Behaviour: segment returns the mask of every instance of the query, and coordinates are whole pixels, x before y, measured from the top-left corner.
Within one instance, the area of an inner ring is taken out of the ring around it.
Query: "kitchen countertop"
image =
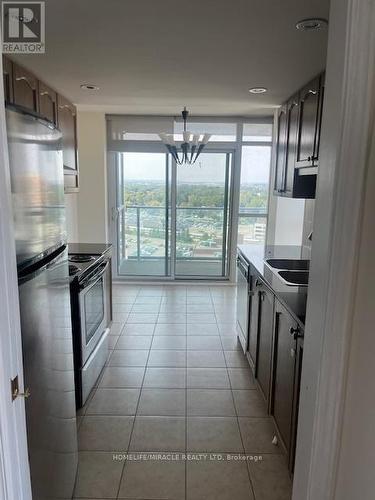
[[[104,243],[68,243],[68,250],[69,254],[82,254],[97,255],[101,255],[112,249],[112,245]]]
[[[302,259],[302,247],[298,246],[275,246],[253,245],[239,245],[238,248],[243,257],[250,263],[273,291],[278,299],[288,310],[300,325],[304,327],[306,312],[307,295],[308,287],[290,286],[284,284],[278,276],[277,271],[273,271],[265,264],[264,259],[275,258]]]

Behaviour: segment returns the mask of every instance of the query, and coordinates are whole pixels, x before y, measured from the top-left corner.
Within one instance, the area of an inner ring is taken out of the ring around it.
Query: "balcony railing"
[[[176,260],[221,261],[226,252],[224,233],[224,207],[213,207],[176,207]],[[154,260],[165,259],[166,253],[170,254],[170,234],[171,228],[167,216],[165,206],[129,205],[125,207],[125,216],[120,218],[119,235],[120,254],[123,258],[131,260]],[[241,210],[241,216],[259,218],[266,220],[266,209],[258,208]],[[258,230],[261,238],[262,232]]]

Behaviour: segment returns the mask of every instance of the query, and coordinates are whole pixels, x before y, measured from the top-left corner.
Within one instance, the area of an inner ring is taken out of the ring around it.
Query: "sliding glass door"
[[[156,279],[164,278],[169,279],[222,279],[228,277],[229,247],[229,225],[231,198],[231,170],[232,154],[227,152],[208,152],[201,155],[198,162],[192,166],[178,166],[171,161],[169,155],[159,152],[122,152],[113,154],[115,159],[111,167],[115,172],[110,177],[113,185],[109,191],[116,200],[112,208],[113,234],[116,251],[116,261],[117,277],[134,277]]]
[[[185,165],[178,166],[176,172],[176,242],[175,273],[176,277],[194,277],[198,278],[211,277],[225,277],[227,268],[228,227],[230,192],[230,153],[205,153],[200,156],[198,165],[191,166]]]
[[[169,232],[168,228],[169,218],[168,212],[169,196],[169,168],[167,155],[160,153],[121,153],[117,154],[116,169],[116,188],[117,206],[116,210],[117,226],[115,237],[117,249],[117,268],[119,276],[137,276],[164,277],[169,275]]]

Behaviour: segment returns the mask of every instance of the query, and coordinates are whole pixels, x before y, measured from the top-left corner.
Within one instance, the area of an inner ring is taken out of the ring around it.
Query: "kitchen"
[[[311,322],[328,320],[335,307],[323,314],[323,293],[317,278],[324,260],[327,243],[322,245],[322,237],[330,233],[329,216],[337,199],[325,193],[334,180],[325,170],[329,148],[342,147],[334,118],[343,103],[328,82],[342,83],[340,72],[331,65],[336,45],[328,43],[328,62],[326,67],[324,49],[329,24],[306,36],[320,39],[316,69],[287,84],[270,115],[236,116],[234,104],[230,115],[209,112],[192,114],[179,119],[175,103],[156,103],[154,115],[133,108],[104,104],[100,89],[81,89],[81,103],[68,83],[63,89],[49,70],[35,56],[3,57],[8,146],[15,229],[22,339],[23,377],[14,358],[9,357],[13,417],[9,421],[18,422],[19,436],[14,440],[22,457],[28,445],[28,459],[13,462],[22,478],[16,487],[9,478],[8,491],[20,491],[11,498],[41,498],[230,498],[293,498],[304,498],[319,485],[303,480],[323,441],[312,437],[313,418],[333,415],[312,407],[327,389],[318,384],[318,364],[324,363],[321,335],[311,335]],[[262,160],[269,178],[268,207],[252,211],[240,201],[240,189],[247,189],[243,172],[253,172],[253,163],[240,152],[259,147],[273,153]],[[199,160],[200,170],[168,160],[169,149],[154,136],[162,132],[180,137],[184,129],[200,135],[213,131]],[[245,456],[263,455],[263,460],[240,464],[175,460],[124,462],[113,459],[113,453],[227,453]],[[150,178],[139,170],[139,158],[146,164],[146,154],[162,172]],[[185,192],[206,193],[208,188],[216,193],[209,205],[203,198],[194,205]],[[156,206],[148,193],[138,194],[148,184],[158,198],[164,188],[165,196]],[[361,207],[353,203],[354,211],[349,222],[360,228]],[[367,81],[362,81],[364,107],[370,92]],[[249,233],[236,233],[243,222],[250,224]],[[212,181],[212,158],[221,177]],[[318,467],[309,472],[323,478],[326,473]],[[362,141],[371,133],[361,122]],[[348,36],[333,23],[338,38]],[[334,465],[334,457],[326,457],[327,470]],[[336,361],[324,369],[344,368]],[[346,268],[355,272],[353,257]],[[351,185],[360,188],[360,175]],[[359,232],[350,244],[359,245]],[[123,223],[123,205],[129,207]],[[339,325],[331,322],[333,336]],[[116,198],[116,185],[124,199]],[[340,393],[330,400],[339,404]],[[357,471],[347,491],[356,483]],[[352,110],[355,120],[360,110]],[[344,181],[340,186],[348,194]]]

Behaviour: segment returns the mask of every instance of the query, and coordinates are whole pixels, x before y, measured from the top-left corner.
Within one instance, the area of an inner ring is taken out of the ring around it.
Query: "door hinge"
[[[30,396],[30,392],[29,388],[26,388],[25,392],[21,393],[19,390],[19,386],[18,375],[13,379],[11,381],[11,389],[12,401],[13,401],[18,397],[22,397],[27,398]]]

